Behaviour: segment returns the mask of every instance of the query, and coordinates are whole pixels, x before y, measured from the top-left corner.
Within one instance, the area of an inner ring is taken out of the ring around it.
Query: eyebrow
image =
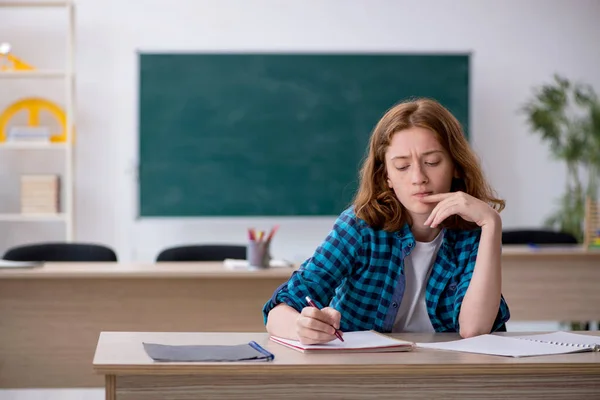
[[[430,155],[436,153],[441,153],[444,151],[440,150],[431,150],[421,154],[421,156],[425,156]],[[411,158],[411,157],[407,155],[405,156],[395,156],[391,158],[391,160],[400,159],[407,159]]]

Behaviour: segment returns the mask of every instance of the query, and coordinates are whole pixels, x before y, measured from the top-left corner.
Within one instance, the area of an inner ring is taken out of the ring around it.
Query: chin
[[[420,203],[418,204],[412,204],[408,207],[406,207],[408,211],[414,214],[430,214],[433,209],[435,206],[435,204],[428,204]]]

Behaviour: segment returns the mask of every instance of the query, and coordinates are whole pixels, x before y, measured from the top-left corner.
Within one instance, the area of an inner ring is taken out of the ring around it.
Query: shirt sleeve
[[[328,306],[336,290],[350,273],[358,255],[362,244],[359,222],[352,212],[345,212],[337,218],[331,231],[323,242],[316,250],[312,256],[302,264],[298,270],[293,273],[289,280],[277,288],[270,299],[263,307],[263,318],[266,325],[269,311],[280,303],[284,303],[300,312],[307,304],[304,297],[309,296],[320,307]]]
[[[479,235],[473,244],[472,249],[469,255],[467,265],[457,286],[455,297],[453,321],[457,332],[459,332],[459,316],[462,303],[472,278],[478,252],[479,244]],[[502,295],[501,296],[500,303],[498,312],[492,328],[492,332],[498,331],[510,319],[510,314],[507,303]]]

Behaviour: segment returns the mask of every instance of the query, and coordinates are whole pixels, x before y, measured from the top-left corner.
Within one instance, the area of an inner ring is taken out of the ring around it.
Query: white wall
[[[551,160],[545,144],[529,132],[517,110],[530,94],[532,86],[548,81],[555,72],[590,83],[600,92],[600,2],[595,0],[506,0],[499,2],[472,0],[451,1],[349,0],[305,0],[298,2],[270,0],[167,0],[155,1],[81,0],[77,3],[77,106],[78,110],[77,197],[77,240],[103,242],[115,247],[121,260],[152,260],[162,247],[193,242],[244,242],[246,226],[266,227],[279,222],[282,229],[273,244],[273,256],[299,260],[308,256],[330,228],[334,218],[268,219],[136,219],[137,97],[137,51],[191,51],[214,50],[447,52],[472,52],[471,132],[473,145],[481,156],[487,175],[507,204],[503,217],[505,227],[540,226],[564,187],[565,173],[562,165]],[[54,61],[47,47],[39,49],[39,40],[32,40],[31,30],[42,30],[44,39],[56,37],[55,20],[38,18],[25,29],[19,24],[32,19],[23,15],[14,17],[0,8],[0,38],[20,44],[19,55],[43,63]],[[0,228],[0,252],[10,244],[33,240],[32,225],[2,224]],[[0,85],[0,102],[8,97]],[[0,197],[10,195],[0,190]]]

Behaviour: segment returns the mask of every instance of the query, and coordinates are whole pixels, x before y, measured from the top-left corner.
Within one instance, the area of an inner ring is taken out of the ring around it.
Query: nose
[[[423,167],[419,164],[417,164],[412,170],[412,183],[415,185],[420,185],[428,182],[428,179],[423,170]]]

